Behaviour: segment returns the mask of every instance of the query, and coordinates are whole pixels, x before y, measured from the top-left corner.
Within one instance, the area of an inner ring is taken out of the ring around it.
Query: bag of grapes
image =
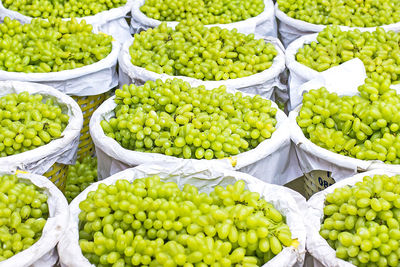
[[[247,266],[293,266],[297,263],[303,264],[305,250],[305,232],[302,211],[307,209],[305,199],[297,193],[286,187],[264,183],[250,175],[200,163],[195,165],[184,162],[178,162],[171,164],[163,162],[151,163],[120,172],[87,188],[71,202],[69,226],[58,245],[61,267],[81,267],[113,264],[120,267],[124,264],[158,266],[214,266],[233,266],[238,263]],[[117,199],[126,199],[118,202]]]
[[[52,17],[62,18],[64,20],[69,20],[74,17],[80,22],[84,19],[87,24],[91,24],[97,30],[112,36],[118,41],[122,43],[131,38],[130,29],[128,24],[125,18],[132,8],[133,0],[112,1],[107,2],[101,1],[85,1],[85,3],[68,1],[52,1],[48,0],[40,2],[31,1],[21,4],[14,1],[4,0],[0,0],[0,19],[7,17],[18,20],[22,23],[30,23],[33,18],[37,18],[48,19]]]
[[[285,63],[284,48],[278,39],[273,37],[256,37],[252,34],[243,34],[233,30],[223,29],[218,27],[208,28],[196,21],[180,22],[174,29],[163,23],[153,29],[149,29],[139,34],[135,34],[134,39],[124,43],[119,58],[119,79],[120,85],[129,83],[142,84],[149,80],[177,78],[187,81],[194,86],[203,85],[210,89],[224,85],[229,88],[236,89],[246,93],[258,94],[269,99],[281,98],[285,102],[287,98],[287,86],[281,80],[285,80]],[[186,32],[194,32],[198,33],[193,38]]]
[[[0,81],[0,110],[2,110],[1,128],[0,157],[0,169],[5,170],[14,171],[18,169],[38,174],[44,174],[56,162],[64,164],[71,164],[75,161],[78,144],[83,121],[82,112],[77,104],[73,99],[51,87],[45,85],[25,82],[9,81]]]
[[[6,171],[0,170],[0,187],[2,191],[0,201],[2,206],[1,213],[0,239],[2,246],[0,254],[0,266],[26,267],[27,266],[37,267],[48,266],[54,266],[59,258],[56,250],[56,246],[68,225],[69,215],[68,203],[60,190],[50,181],[46,177],[34,174],[22,172],[12,173]]]
[[[397,5],[382,9],[383,1],[376,1],[371,6],[367,7],[370,3],[366,4],[363,2],[356,3],[356,6],[346,3],[334,6],[334,5],[328,7],[329,3],[322,4],[318,2],[307,0],[300,4],[294,0],[278,0],[275,6],[275,12],[276,16],[279,21],[279,26],[278,30],[282,41],[285,47],[286,47],[293,41],[302,36],[322,31],[329,25],[333,24],[338,26],[344,30],[374,31],[379,27],[396,32],[400,31],[400,20],[398,16],[399,8]],[[365,9],[376,10],[372,12],[365,12]]]
[[[386,170],[373,170],[345,179],[312,196],[307,203],[309,207],[305,223],[307,232],[306,248],[313,258],[315,267],[326,266],[348,267],[353,266],[398,266],[399,260],[398,241],[400,237],[399,224],[399,191],[400,175]]]
[[[189,83],[178,79],[164,81],[160,80],[146,82],[143,86],[125,85],[116,91],[116,95],[104,102],[94,113],[90,122],[90,133],[93,139],[98,159],[98,176],[104,178],[122,170],[142,164],[156,161],[171,162],[191,162],[195,164],[203,160],[211,165],[222,164],[226,167],[248,173],[266,182],[283,185],[302,175],[290,138],[290,132],[287,116],[279,109],[275,103],[258,95],[251,95],[228,89],[224,87],[208,90],[203,86],[191,87]]]
[[[181,20],[189,18],[197,18],[202,17],[201,21],[209,27],[217,26],[223,28],[231,29],[235,28],[240,32],[249,34],[254,33],[261,36],[270,36],[277,37],[277,25],[274,12],[274,5],[272,0],[240,1],[221,3],[221,5],[226,5],[218,8],[225,10],[215,16],[213,12],[215,9],[216,2],[208,2],[209,7],[203,5],[202,1],[196,2],[190,1],[173,3],[170,1],[165,1],[161,3],[153,0],[138,0],[133,3],[132,10],[131,28],[133,33],[138,33],[149,28],[154,28],[158,26],[165,20],[168,26],[174,28]],[[199,9],[195,14],[190,12],[194,7]],[[187,5],[183,12],[180,9],[182,5]],[[165,11],[162,5],[168,5]],[[162,7],[160,11],[156,8]]]

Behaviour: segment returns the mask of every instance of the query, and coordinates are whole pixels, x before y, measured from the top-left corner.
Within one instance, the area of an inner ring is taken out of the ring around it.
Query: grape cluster
[[[55,72],[82,67],[96,62],[106,57],[112,51],[112,37],[99,34],[92,33],[92,26],[88,24],[83,20],[79,23],[74,19],[70,21],[63,21],[60,19],[49,19],[49,21],[38,19],[33,19],[31,23],[23,24],[16,20],[12,20],[6,16],[4,23],[0,24],[0,70],[15,72],[35,73],[40,72]]]
[[[303,131],[306,137],[316,144],[333,152],[363,160],[379,160],[389,164],[400,164],[400,137],[399,133],[400,121],[400,97],[395,90],[389,88],[390,84],[390,75],[379,75],[376,73],[372,73],[371,78],[367,78],[364,85],[362,85],[358,88],[360,95],[338,97],[336,93],[330,93],[324,88],[311,91],[303,95],[303,103],[296,121]]]
[[[49,98],[44,101],[43,96],[39,94],[35,94],[31,95],[27,92],[22,92],[18,94],[14,93],[6,95],[0,98],[0,157],[4,157],[28,151],[48,143],[57,138],[60,138],[63,131],[68,123],[70,117],[66,114],[62,113],[62,109],[59,104],[54,102],[53,98]]]
[[[133,180],[132,184],[125,180],[119,180],[113,185],[100,184],[97,190],[89,193],[86,199],[79,204],[81,211],[79,215],[80,226],[79,243],[85,257],[98,266],[202,266],[259,266],[268,261],[282,250],[283,246],[291,246],[293,241],[289,227],[285,224],[283,216],[257,193],[245,190],[245,182],[239,181],[225,188],[217,185],[210,194],[200,193],[194,185],[186,184],[181,191],[177,184],[172,182],[164,183],[156,176]]]
[[[54,17],[67,18],[91,16],[95,14],[125,5],[128,0],[103,0],[99,1],[93,0],[2,0],[2,4],[8,9],[18,12],[26,16],[32,17],[47,18]]]
[[[66,180],[65,195],[69,203],[86,188],[93,183],[97,181],[97,158],[95,157],[87,156],[76,162],[76,164],[68,166],[67,176]]]
[[[0,261],[3,261],[28,248],[38,241],[41,236],[49,214],[47,202],[47,195],[39,191],[35,185],[26,183],[20,180],[14,175],[4,175],[0,177],[0,254]]]
[[[285,13],[290,17],[315,24],[330,25],[342,25],[352,27],[375,27],[400,22],[400,1],[375,0],[373,1],[352,0],[348,1],[338,0],[322,0],[318,1],[308,0],[299,1],[295,0],[277,0],[280,10]]]
[[[181,21],[185,19],[199,19],[204,25],[215,24],[226,24],[245,20],[258,15],[264,11],[265,6],[263,0],[188,0],[180,1],[176,0],[172,1],[168,0],[146,0],[144,5],[140,6],[140,10],[149,17],[161,21]]]
[[[336,250],[336,256],[357,266],[399,266],[400,250],[399,244],[400,236],[400,194],[400,176],[374,175],[373,177],[365,176],[362,182],[358,182],[353,186],[345,186],[340,188],[336,188],[333,193],[327,194],[324,209],[324,219],[321,225],[320,235],[327,240],[330,246]]]
[[[341,31],[339,27],[335,26],[328,26],[318,34],[317,41],[306,45],[298,50],[296,57],[297,61],[317,71],[323,71],[354,58],[358,58],[363,61],[368,75],[374,72],[379,74],[386,73],[391,74],[391,81],[398,81],[400,73],[400,49],[399,45],[400,39],[400,34],[380,28],[373,32],[360,32],[359,30],[347,31]]]
[[[135,34],[133,43],[129,49],[132,64],[160,74],[163,73],[174,76],[186,76],[202,80],[223,80],[239,78],[249,76],[265,70],[272,66],[273,60],[278,53],[273,44],[267,43],[262,39],[255,39],[253,34],[247,35],[240,33],[235,29],[232,30],[222,29],[218,27],[206,28],[203,24],[196,20],[185,20],[178,24],[175,29],[169,28],[166,23],[162,23],[156,28],[143,31],[139,34]]]
[[[115,116],[108,121],[104,120],[100,124],[106,135],[118,141],[124,148],[142,152],[162,153],[166,155],[187,158],[207,159],[222,158],[244,152],[256,147],[259,143],[269,138],[275,130],[276,121],[275,116],[277,109],[271,106],[271,101],[262,98],[258,95],[253,97],[243,96],[239,91],[235,94],[227,93],[224,86],[208,91],[203,85],[192,89],[188,83],[178,79],[164,81],[159,80],[146,82],[143,86],[124,85],[122,89],[116,90],[115,107]]]

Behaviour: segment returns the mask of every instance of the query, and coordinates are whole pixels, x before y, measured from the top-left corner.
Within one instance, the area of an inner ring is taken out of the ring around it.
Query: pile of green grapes
[[[87,156],[82,159],[77,161],[75,165],[68,166],[67,176],[66,180],[65,195],[69,203],[86,188],[93,183],[97,181],[98,176],[97,175],[97,158],[95,157]]]
[[[267,43],[262,39],[255,39],[253,34],[248,35],[240,33],[235,29],[232,30],[222,29],[218,27],[207,28],[197,20],[185,20],[178,24],[175,29],[169,28],[166,23],[162,23],[156,28],[143,31],[139,34],[135,34],[133,43],[129,49],[132,64],[160,74],[163,73],[174,76],[186,76],[202,80],[223,80],[239,78],[249,76],[265,70],[272,66],[273,60],[278,53],[273,44]]]
[[[69,115],[62,113],[62,108],[49,97],[45,102],[41,94],[35,94],[31,95],[27,92],[22,92],[18,94],[14,93],[6,95],[0,98],[0,157],[4,157],[28,151],[46,144],[55,139],[60,138],[63,131],[69,123]]]
[[[101,34],[96,34],[92,33],[92,26],[83,21],[79,23],[74,19],[70,21],[63,21],[60,19],[49,19],[49,21],[38,19],[33,19],[29,24],[22,24],[16,20],[12,20],[6,17],[0,25],[0,70],[4,70],[10,72],[40,73],[49,72],[55,72],[82,67],[96,62],[106,57],[112,51],[112,37]]]
[[[171,182],[165,183],[157,176],[133,180],[132,184],[125,180],[119,180],[113,185],[100,184],[97,190],[89,193],[86,199],[79,204],[81,211],[79,215],[79,241],[83,254],[90,262],[99,266],[124,266],[128,265],[163,266],[240,266],[257,267],[268,261],[282,250],[284,246],[291,246],[293,241],[289,227],[285,224],[283,216],[257,193],[245,190],[245,183],[241,180],[225,188],[218,186],[209,194],[199,192],[195,186],[186,184],[181,191],[176,183]]]
[[[335,26],[328,26],[318,34],[317,41],[306,45],[299,49],[296,55],[296,60],[301,63],[317,71],[323,71],[354,58],[359,58],[364,64],[368,75],[374,72],[379,74],[386,73],[391,75],[391,81],[398,81],[400,73],[400,50],[399,46],[400,38],[400,34],[390,31],[386,32],[383,28],[378,28],[373,32],[360,32],[359,30],[347,31],[341,31],[339,27]]]
[[[41,192],[35,185],[29,184],[19,180],[17,176],[13,175],[4,175],[0,177],[0,203],[1,207],[0,214],[0,261],[3,261],[30,247],[40,239],[44,227],[49,214],[47,202],[47,195]]]
[[[275,116],[277,109],[271,106],[271,101],[262,98],[258,95],[252,97],[243,95],[239,92],[235,94],[227,93],[224,86],[208,91],[203,85],[192,89],[188,83],[178,79],[168,80],[164,82],[160,80],[146,82],[143,86],[127,85],[115,91],[116,99],[115,116],[108,121],[102,120],[101,126],[105,134],[119,142],[124,148],[141,152],[161,153],[170,156],[185,158],[209,159],[226,157],[244,152],[254,148],[261,142],[269,138],[275,130],[276,121]]]
[[[125,5],[128,0],[103,0],[99,1],[93,0],[2,0],[2,3],[5,8],[18,12],[26,16],[32,17],[47,18],[54,17],[67,18],[91,16],[95,14]]]
[[[215,24],[224,24],[242,21],[261,14],[264,10],[265,6],[263,0],[186,0],[182,1],[172,0],[146,0],[144,5],[140,7],[140,10],[149,17],[161,21],[180,21],[186,19],[199,19],[204,25]]]
[[[327,194],[324,209],[324,219],[321,225],[320,235],[327,240],[330,246],[336,250],[336,256],[357,266],[399,266],[400,250],[399,244],[400,236],[400,194],[400,176],[374,175],[373,177],[365,176],[362,182],[358,182],[353,186],[345,186],[341,188],[336,188],[333,193]]]
[[[328,0],[315,1],[311,0],[305,0],[301,1],[293,0],[277,0],[280,10],[287,14],[290,17],[315,24],[330,25],[342,25],[352,27],[375,27],[400,22],[400,1],[395,1],[380,0],[368,1],[356,0],[356,1]]]
[[[330,93],[324,88],[316,89],[304,94],[303,99],[303,104],[299,112],[297,119],[298,124],[307,138],[317,145],[333,152],[363,160],[379,160],[389,164],[400,164],[400,137],[399,133],[400,123],[400,97],[395,90],[389,88],[390,84],[390,75],[379,75],[376,73],[372,73],[371,78],[367,78],[364,85],[362,85],[358,88],[360,95],[338,97],[336,93]]]

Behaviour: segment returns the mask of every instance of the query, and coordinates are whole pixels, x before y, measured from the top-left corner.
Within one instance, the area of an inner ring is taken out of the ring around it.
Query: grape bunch
[[[43,193],[33,184],[28,184],[14,175],[2,175],[0,178],[0,203],[1,207],[0,212],[0,261],[3,261],[30,247],[40,239],[44,227],[49,214],[47,202],[47,195]]]
[[[277,0],[278,5],[280,10],[285,13],[290,17],[315,24],[330,25],[342,25],[352,27],[375,27],[400,22],[400,2],[398,1],[379,0],[369,1],[355,0],[357,1],[327,0],[316,1],[310,0],[297,1],[295,0]]]
[[[367,176],[353,186],[345,186],[340,188],[336,188],[333,193],[327,194],[324,209],[324,218],[320,230],[320,235],[328,242],[330,246],[336,250],[336,256],[357,266],[366,266],[370,267],[379,266],[399,266],[400,250],[399,244],[400,236],[399,222],[400,218],[400,176],[374,175],[373,177]]]
[[[129,49],[132,64],[160,74],[164,73],[173,76],[186,76],[202,80],[215,80],[215,81],[239,78],[249,76],[265,70],[272,66],[273,60],[278,53],[273,44],[267,43],[262,39],[255,39],[253,34],[247,35],[240,33],[235,29],[232,30],[222,29],[218,27],[207,28],[197,20],[185,20],[178,24],[175,29],[169,28],[166,23],[162,23],[156,28],[143,31],[139,34],[135,34],[133,43]]]
[[[210,194],[202,193],[193,185],[185,184],[182,191],[175,182],[161,182],[158,175],[134,180],[131,184],[126,180],[119,180],[113,185],[99,184],[98,189],[89,193],[86,200],[78,204],[81,210],[79,217],[79,243],[84,256],[92,263],[98,266],[211,266],[240,266],[257,267],[268,261],[282,250],[284,246],[291,246],[293,241],[290,230],[280,212],[256,193],[245,190],[245,183],[241,180],[224,188],[217,185]]]
[[[341,31],[339,27],[335,26],[328,26],[318,34],[317,41],[306,45],[299,49],[296,55],[296,60],[301,63],[317,71],[323,71],[354,58],[358,58],[363,61],[368,75],[374,72],[379,74],[386,73],[391,75],[391,81],[398,81],[400,73],[400,50],[399,45],[400,39],[400,35],[392,31],[386,31],[382,28],[378,28],[373,32],[360,32],[359,30],[347,31]]]
[[[199,19],[204,25],[215,24],[226,24],[245,20],[256,16],[262,13],[265,7],[263,0],[195,0],[174,1],[166,0],[146,0],[140,9],[145,15],[151,18],[162,21],[181,21],[187,19]]]
[[[79,23],[74,18],[70,21],[63,21],[60,19],[49,19],[49,21],[38,19],[33,19],[30,23],[22,24],[18,21],[6,17],[0,25],[0,70],[11,72],[39,73],[55,72],[77,68],[92,64],[106,57],[112,51],[112,37],[99,34],[92,33],[92,26],[88,24],[83,20]]]
[[[119,142],[124,148],[141,152],[161,153],[166,155],[189,159],[191,158],[204,159],[223,158],[253,149],[261,142],[269,138],[275,130],[276,121],[275,116],[277,109],[271,106],[271,101],[262,98],[258,95],[252,97],[243,95],[239,92],[235,94],[227,93],[224,86],[209,91],[203,86],[192,88],[188,83],[178,79],[168,80],[164,82],[160,80],[146,82],[143,86],[124,85],[122,89],[117,89],[115,93],[116,97],[115,117],[101,121],[101,126],[105,134]]]
[[[299,112],[297,119],[298,124],[307,138],[317,145],[333,152],[363,160],[379,160],[389,164],[400,164],[400,137],[399,133],[400,121],[400,97],[395,90],[390,89],[390,75],[379,75],[376,73],[372,73],[371,78],[367,78],[364,84],[358,88],[360,94],[352,96],[344,96],[340,97],[335,93],[330,93],[324,88],[309,91],[303,95],[303,104]]]
[[[97,158],[95,157],[87,156],[77,161],[75,165],[68,166],[67,176],[66,180],[65,195],[69,203],[86,188],[93,183],[97,181]]]
[[[91,16],[99,13],[105,11],[125,5],[128,0],[103,0],[99,1],[93,0],[1,0],[5,8],[18,12],[26,16],[32,17],[47,18],[54,17],[67,18]]]
[[[30,95],[28,92],[22,92],[18,94],[13,93],[0,97],[0,157],[4,157],[28,151],[46,144],[55,139],[60,138],[63,131],[69,123],[69,116],[63,113],[60,105],[51,98],[44,99],[43,95],[37,94]]]

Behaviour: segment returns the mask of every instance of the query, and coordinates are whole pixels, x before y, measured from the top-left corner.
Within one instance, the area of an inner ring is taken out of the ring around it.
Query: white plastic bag
[[[46,85],[32,83],[12,81],[0,81],[0,97],[10,93],[18,93],[26,91],[32,94],[42,94],[45,98],[53,98],[62,108],[63,111],[70,116],[69,123],[62,133],[62,137],[54,140],[47,144],[29,151],[5,157],[0,157],[0,170],[14,171],[18,169],[38,174],[43,174],[56,162],[64,164],[71,164],[75,162],[78,146],[80,134],[83,122],[83,118],[81,110],[77,103],[70,97]]]
[[[266,140],[259,144],[256,148],[229,158],[208,160],[186,159],[179,158],[157,153],[150,153],[133,151],[124,148],[115,140],[105,135],[100,123],[104,119],[108,121],[110,118],[115,116],[114,110],[116,106],[114,101],[115,96],[103,103],[93,114],[90,123],[90,133],[94,142],[98,159],[98,173],[99,177],[104,178],[114,174],[125,169],[146,163],[150,163],[155,161],[166,162],[190,162],[194,164],[201,162],[205,162],[210,165],[217,164],[222,164],[227,168],[244,172],[252,175],[266,182],[270,183],[283,185],[302,175],[298,163],[290,138],[290,133],[287,117],[277,106],[273,101],[272,104],[277,110],[276,118],[277,122],[276,129],[271,138]],[[232,89],[227,91],[234,92]]]
[[[16,175],[22,180],[35,185],[41,189],[48,197],[47,201],[49,212],[49,217],[43,229],[42,235],[39,240],[30,247],[26,249],[6,260],[0,262],[0,267],[25,267],[29,266],[34,267],[52,266],[56,264],[58,257],[56,250],[56,246],[61,237],[68,226],[69,214],[68,204],[62,192],[49,180],[45,177],[39,175],[28,173],[20,173]],[[0,175],[8,175],[13,173],[1,170]]]
[[[364,176],[373,176],[377,174],[386,174],[390,176],[400,174],[382,170],[374,170],[367,172],[358,174],[338,182],[324,190],[317,193],[312,196],[307,203],[309,207],[307,213],[307,220],[304,220],[307,231],[307,240],[306,244],[307,250],[314,258],[314,267],[320,267],[324,266],[329,267],[354,267],[354,265],[336,257],[336,252],[319,233],[320,228],[324,215],[323,209],[326,195],[333,192],[337,188],[343,187],[347,185],[353,186],[358,182],[362,181]]]
[[[282,74],[285,69],[285,63],[284,48],[278,39],[273,37],[263,37],[264,40],[273,44],[278,52],[270,68],[259,73],[246,77],[234,79],[230,79],[221,81],[205,81],[183,76],[172,76],[165,74],[160,74],[149,71],[144,68],[136,66],[131,63],[131,57],[129,53],[129,48],[132,44],[132,40],[128,41],[124,43],[118,59],[119,67],[119,85],[134,83],[138,86],[149,80],[178,78],[188,82],[193,86],[203,85],[208,89],[216,88],[224,84],[228,88],[236,89],[245,93],[258,94],[269,99],[273,99],[275,89],[283,94],[287,93],[287,86],[283,84],[280,80]]]
[[[276,266],[288,267],[292,266],[298,261],[303,263],[305,251],[305,232],[302,213],[300,206],[304,207],[306,203],[304,198],[299,202],[298,193],[284,187],[264,183],[247,174],[227,170],[217,166],[211,167],[207,164],[192,164],[189,162],[177,162],[172,164],[164,162],[158,162],[157,164],[141,165],[135,168],[127,169],[99,182],[93,184],[87,188],[70,203],[70,218],[68,228],[58,244],[58,248],[60,259],[61,267],[84,267],[94,266],[83,256],[78,242],[79,238],[78,227],[79,203],[86,199],[88,193],[97,189],[99,184],[102,183],[109,185],[113,184],[120,179],[125,179],[131,182],[135,179],[142,178],[154,175],[159,175],[162,180],[168,182],[176,182],[180,188],[187,183],[194,185],[199,188],[199,192],[209,192],[217,185],[225,186],[229,184],[233,184],[236,180],[244,180],[249,190],[260,193],[265,199],[274,205],[276,209],[286,216],[286,221],[292,233],[292,238],[297,238],[299,243],[298,248],[290,247],[286,247],[276,256],[262,267],[278,267]]]
[[[277,37],[277,25],[275,17],[274,9],[274,5],[272,0],[264,0],[265,7],[263,12],[257,16],[250,18],[246,20],[233,23],[225,24],[220,24],[206,25],[206,27],[210,27],[217,26],[223,28],[231,29],[236,28],[240,32],[248,34],[254,33],[261,36],[270,36]],[[145,4],[145,0],[138,0],[133,3],[131,14],[132,14],[131,27],[131,33],[137,33],[143,30],[147,30],[149,28],[154,28],[158,26],[162,21],[150,18],[140,11],[140,7]],[[179,22],[174,21],[172,22],[167,22],[167,26],[175,28],[175,27]]]
[[[327,25],[314,24],[304,21],[296,19],[290,17],[285,13],[279,9],[277,2],[275,5],[275,12],[276,16],[279,21],[279,28],[278,30],[283,44],[286,47],[293,41],[302,36],[322,31]],[[351,30],[358,29],[361,31],[369,31],[371,32],[376,30],[376,27],[358,27],[338,26],[343,30]],[[400,32],[400,22],[392,24],[379,26],[387,31],[391,30],[396,32]]]
[[[129,26],[125,19],[125,17],[130,11],[132,7],[134,0],[127,0],[127,3],[123,6],[105,11],[99,13],[91,16],[76,18],[78,21],[85,20],[87,24],[91,24],[99,31],[113,36],[117,40],[122,43],[130,38],[130,31]],[[0,18],[9,17],[9,18],[18,20],[23,23],[29,23],[32,18],[24,15],[18,12],[5,8],[0,0]],[[68,18],[63,20],[70,20]]]

